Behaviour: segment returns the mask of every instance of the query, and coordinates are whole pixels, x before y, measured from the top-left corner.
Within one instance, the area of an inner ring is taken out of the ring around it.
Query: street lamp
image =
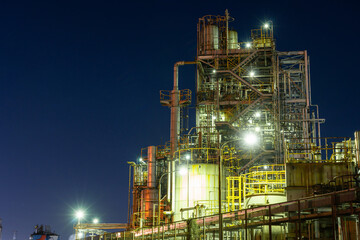
[[[83,219],[85,215],[85,212],[84,211],[80,209],[81,210],[77,210],[75,213],[76,218],[78,219],[78,224],[77,222],[78,227],[80,227],[81,219]],[[82,232],[79,233],[78,230],[79,232],[78,228],[76,228],[75,239],[83,238],[82,237]]]
[[[80,224],[80,220],[84,218],[85,214],[83,210],[77,210],[75,214],[75,215],[78,220],[78,224]]]
[[[94,225],[95,224],[99,223],[99,219],[98,218],[94,218],[93,221]]]
[[[159,179],[158,192],[158,219],[157,224],[160,225],[160,216],[161,202],[160,204],[161,198],[161,185],[162,179],[165,175],[173,173],[178,171],[180,174],[181,175],[185,175],[187,173],[187,169],[185,167],[181,167],[183,168],[180,168],[180,170],[170,171],[172,172],[167,172],[161,175]]]
[[[221,203],[222,195],[221,189],[222,187],[222,153],[223,149],[228,143],[238,141],[241,139],[235,139],[233,140],[228,141],[221,145],[219,155],[219,159],[218,163],[219,163],[218,167],[219,171],[218,178],[218,184],[219,188],[218,192],[218,196],[219,220],[219,240],[223,240],[223,225],[222,206],[222,201]],[[253,134],[251,135],[247,134],[249,135],[246,135],[244,140],[249,143],[247,144],[249,145],[254,145],[257,141],[257,136]]]

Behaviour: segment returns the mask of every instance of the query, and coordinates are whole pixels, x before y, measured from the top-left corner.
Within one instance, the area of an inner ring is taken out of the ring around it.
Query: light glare
[[[265,29],[268,29],[269,28],[269,24],[267,23],[265,23],[264,26]]]
[[[247,135],[246,133],[245,140],[246,144],[250,145],[254,145],[257,141],[258,140],[256,135],[253,133],[248,133]]]
[[[78,212],[77,210],[75,214],[77,219],[82,219],[83,218],[85,214],[83,210],[78,210]]]
[[[180,175],[182,175],[183,176],[187,174],[187,169],[184,167],[182,167],[182,169],[181,167],[179,171]]]
[[[99,219],[98,218],[94,218],[96,219],[93,219],[93,223],[95,224],[99,223]]]
[[[246,43],[245,47],[246,45],[246,48],[250,48],[251,47],[251,43],[247,42],[249,43]]]
[[[261,115],[261,113],[260,112],[256,112],[255,115],[255,117],[259,118]]]
[[[254,77],[255,75],[254,71],[252,71],[249,73],[250,77]]]
[[[190,160],[191,157],[190,154],[187,154],[185,158],[187,159],[185,160]]]

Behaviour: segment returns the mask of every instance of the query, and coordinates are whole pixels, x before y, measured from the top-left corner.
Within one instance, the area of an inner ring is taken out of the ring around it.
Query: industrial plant
[[[251,31],[251,41],[241,41],[236,30],[231,25],[234,20],[226,10],[224,16],[207,15],[199,19],[197,26],[197,49],[195,61],[178,61],[174,66],[173,89],[160,91],[160,104],[170,109],[170,138],[166,144],[159,146],[154,143],[140,150],[140,158],[129,162],[129,194],[128,223],[116,224],[79,222],[74,226],[77,239],[178,239],[230,240],[253,239],[359,239],[360,194],[358,169],[360,162],[360,131],[355,131],[354,136],[325,138],[321,136],[321,125],[325,120],[320,118],[318,106],[311,101],[311,83],[308,51],[277,51],[273,25],[270,21]],[[194,65],[196,69],[196,89],[181,89],[182,79],[178,77],[183,65]],[[190,116],[189,106],[195,107],[194,116]],[[122,229],[108,234],[105,229]],[[196,124],[191,127],[189,119],[196,119]]]

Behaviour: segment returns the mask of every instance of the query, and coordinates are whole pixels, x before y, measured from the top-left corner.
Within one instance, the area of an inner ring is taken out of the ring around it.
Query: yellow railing
[[[175,159],[180,161],[178,162],[181,162],[202,163],[214,163],[218,161],[218,152],[219,150],[215,148],[188,148],[186,149],[182,149],[175,152]]]
[[[287,142],[285,156],[286,162],[309,162],[322,163],[329,162],[333,163],[338,162],[352,162],[355,158],[355,152],[354,143],[351,139],[341,138],[322,138],[321,141],[321,145],[319,146],[314,143],[310,142],[301,142],[293,143]],[[338,141],[342,139],[344,141]]]
[[[242,203],[242,192],[243,180],[243,176],[231,176],[226,178],[227,180],[227,198],[226,196],[227,203],[227,210],[230,211],[234,211],[242,209],[241,205]]]
[[[285,190],[286,182],[286,176],[285,169],[284,165],[275,164],[277,165],[267,165],[257,166],[250,169],[250,172],[244,175],[244,183],[243,185],[244,197],[255,195],[272,194],[284,194]]]

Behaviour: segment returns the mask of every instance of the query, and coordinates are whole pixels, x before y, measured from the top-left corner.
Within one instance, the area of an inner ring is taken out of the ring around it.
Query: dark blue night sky
[[[171,90],[173,63],[182,60],[194,60],[196,52],[196,26],[199,16],[224,14],[226,7],[236,20],[231,26],[239,32],[239,41],[249,40],[251,28],[256,28],[267,20],[273,20],[278,50],[308,50],[311,60],[312,102],[320,106],[320,116],[327,119],[322,128],[322,136],[353,136],[353,132],[360,129],[360,82],[358,74],[360,50],[359,17],[356,1],[194,1],[24,1],[0,1],[0,153],[1,165],[0,216],[3,220],[3,240],[10,240],[14,230],[18,231],[18,239],[26,240],[36,224],[49,224],[66,240],[72,232],[74,222],[73,211],[79,207],[87,208],[88,218],[99,217],[102,222],[127,222],[128,167],[126,161],[136,161],[142,147],[161,144],[169,140],[169,110],[159,104],[159,89]],[[180,88],[195,89],[195,74],[193,65],[180,68]]]

